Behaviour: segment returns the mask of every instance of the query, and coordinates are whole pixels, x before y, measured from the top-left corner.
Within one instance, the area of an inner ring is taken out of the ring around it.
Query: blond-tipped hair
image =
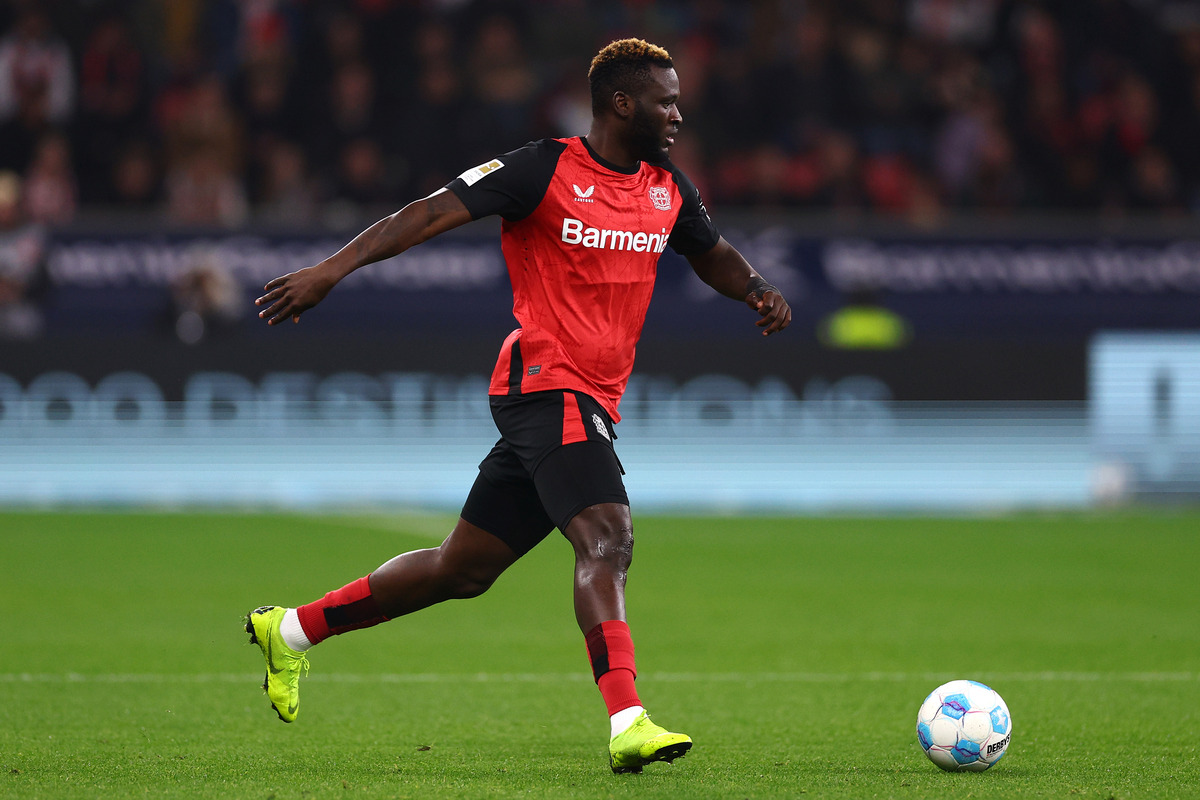
[[[602,48],[592,60],[588,74],[594,115],[603,114],[614,92],[621,91],[634,96],[650,81],[650,67],[673,68],[673,62],[667,50],[641,39],[628,38],[614,41]]]

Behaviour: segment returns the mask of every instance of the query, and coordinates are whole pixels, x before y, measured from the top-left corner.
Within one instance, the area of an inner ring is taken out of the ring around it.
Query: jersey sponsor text
[[[662,253],[667,246],[669,236],[665,228],[661,229],[661,233],[650,233],[643,231],[623,231],[586,227],[582,221],[570,218],[564,218],[561,239],[566,244],[579,245],[586,248],[605,249],[624,251]]]

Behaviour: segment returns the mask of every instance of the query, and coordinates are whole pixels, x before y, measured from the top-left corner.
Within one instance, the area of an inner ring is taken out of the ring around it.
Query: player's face
[[[679,83],[675,69],[656,67],[651,67],[651,81],[645,90],[638,95],[629,130],[631,148],[635,156],[644,161],[655,162],[665,161],[668,157],[668,150],[674,143],[674,138],[682,121],[677,105],[679,94]]]

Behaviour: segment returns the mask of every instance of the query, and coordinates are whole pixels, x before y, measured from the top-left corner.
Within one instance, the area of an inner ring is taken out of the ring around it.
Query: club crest
[[[656,209],[664,211],[671,211],[671,195],[667,187],[649,187],[649,196]]]

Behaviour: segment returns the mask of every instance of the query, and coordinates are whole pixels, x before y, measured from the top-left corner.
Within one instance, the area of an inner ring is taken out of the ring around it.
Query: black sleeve
[[[719,241],[720,235],[710,218],[697,188],[685,174],[672,165],[672,174],[681,193],[683,201],[683,206],[669,237],[668,244],[678,254],[685,257],[704,253],[712,249]]]
[[[495,214],[511,221],[522,219],[534,211],[543,199],[553,177],[559,158],[566,148],[564,143],[551,139],[543,139],[497,157],[465,172],[447,184],[445,188],[454,193],[464,204],[474,220]]]

